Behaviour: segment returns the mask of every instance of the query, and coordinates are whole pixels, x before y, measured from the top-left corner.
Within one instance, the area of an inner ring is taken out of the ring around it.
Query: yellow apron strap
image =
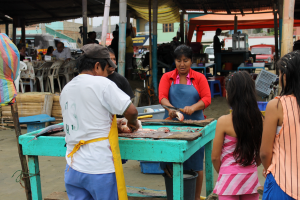
[[[73,152],[70,152],[67,156],[67,157],[71,157],[72,158],[74,154],[75,153],[79,150],[81,146],[87,144],[91,143],[105,140],[110,139],[107,137],[101,137],[103,138],[98,138],[86,141],[82,140],[79,141],[74,147],[72,151]]]
[[[128,200],[127,194],[125,181],[122,164],[120,151],[119,146],[118,133],[116,116],[114,116],[111,128],[109,134],[109,140],[113,156],[115,171],[116,179],[117,183],[118,193],[119,200]]]

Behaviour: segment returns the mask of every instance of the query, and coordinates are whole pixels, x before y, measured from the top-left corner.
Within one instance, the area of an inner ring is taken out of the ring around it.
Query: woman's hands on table
[[[182,111],[184,114],[191,115],[196,111],[194,107],[192,106],[186,106],[182,109],[184,110]]]

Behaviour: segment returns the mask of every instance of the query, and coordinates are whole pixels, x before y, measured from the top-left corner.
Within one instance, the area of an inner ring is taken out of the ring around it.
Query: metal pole
[[[26,44],[25,37],[26,39],[25,33],[26,35],[25,31],[26,33],[25,26],[25,21],[23,18],[21,21],[21,40],[23,44]]]
[[[185,44],[187,44],[188,38],[188,14],[185,14]]]
[[[110,9],[110,2],[112,1],[108,0],[105,0],[104,18],[103,21],[102,27],[102,31],[101,44],[104,46],[106,46],[106,41],[107,31],[108,21]]]
[[[119,3],[119,41],[118,52],[119,50],[118,59],[118,73],[122,75],[123,77],[125,74],[125,62],[126,44],[126,18],[127,4],[127,0],[120,0]]]
[[[9,26],[8,22],[6,23],[5,24],[6,35],[9,37]]]
[[[278,2],[278,6],[279,22],[279,48],[281,51],[282,41],[282,33],[283,17],[283,0],[279,0]]]
[[[149,0],[148,10],[149,12],[149,63],[150,75],[154,74],[153,73],[152,64],[152,34],[151,23],[152,25],[151,20],[151,0]],[[152,85],[152,78],[154,77],[150,76],[149,81],[149,85]]]
[[[18,22],[18,19],[19,18],[15,17],[13,19],[13,35],[12,39],[14,44],[17,45],[16,42],[16,30]]]
[[[152,72],[153,78],[153,84],[155,95],[159,94],[158,93],[158,83],[157,70],[158,72],[157,65],[157,26],[158,8],[158,0],[153,0],[153,52],[152,56],[153,74]]]
[[[84,46],[87,42],[87,0],[82,0],[82,10],[83,26],[83,44]]]
[[[283,56],[293,50],[293,34],[294,18],[294,14],[295,0],[284,0],[283,5],[283,28],[282,41],[281,52],[281,56]]]
[[[276,66],[276,65],[278,58],[278,26],[277,19],[276,4],[274,4],[274,24],[275,40],[275,53],[274,62],[274,66],[276,70],[276,74],[279,75],[279,72]]]
[[[180,15],[180,40],[181,44],[184,44],[184,15],[183,10]]]
[[[236,35],[237,31],[238,23],[238,18],[235,14],[234,21],[234,32]]]

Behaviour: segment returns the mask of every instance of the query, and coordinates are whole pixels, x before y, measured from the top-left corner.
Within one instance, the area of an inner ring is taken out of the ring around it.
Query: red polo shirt
[[[198,92],[200,99],[204,102],[205,106],[205,108],[209,106],[211,103],[211,95],[209,86],[206,77],[202,74],[191,69],[190,68],[189,74],[193,85]],[[178,74],[178,70],[176,69],[172,71],[164,74],[161,79],[160,81],[159,88],[159,104],[163,98],[169,99],[169,90],[173,82],[175,81]]]

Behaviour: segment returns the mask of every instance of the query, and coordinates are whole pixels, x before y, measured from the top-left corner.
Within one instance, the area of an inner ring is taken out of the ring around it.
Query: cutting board
[[[212,118],[209,119],[201,120],[185,120],[181,122],[182,121],[170,120],[152,119],[148,119],[140,120],[142,123],[142,125],[191,125],[204,127],[213,121],[215,120]]]
[[[146,131],[148,132],[139,131],[132,133],[119,133],[119,137],[136,138],[142,138],[161,139],[168,139],[185,140],[190,141],[195,140],[203,135],[202,134],[200,131],[200,130],[196,132],[172,132],[166,133],[161,131],[157,131],[153,130],[155,131]]]

